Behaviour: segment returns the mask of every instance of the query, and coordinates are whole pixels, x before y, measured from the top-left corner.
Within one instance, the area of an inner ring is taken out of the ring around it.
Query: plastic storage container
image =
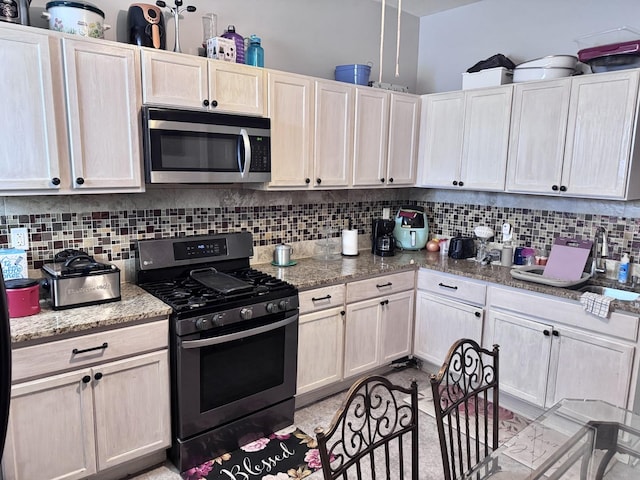
[[[245,53],[245,64],[260,67],[264,67],[264,50],[261,45],[261,39],[255,35],[252,34],[249,39],[249,44],[247,49]]]
[[[368,85],[371,69],[371,65],[355,64],[344,65],[336,66],[335,71],[335,80],[360,85]]]
[[[235,31],[235,25],[229,25],[227,29],[222,36],[224,38],[233,39],[235,43],[236,47],[236,63],[245,63],[245,59],[244,38]]]
[[[513,71],[504,67],[496,67],[494,68],[485,69],[478,72],[470,73],[466,72],[462,73],[462,90],[495,86],[512,83]]]

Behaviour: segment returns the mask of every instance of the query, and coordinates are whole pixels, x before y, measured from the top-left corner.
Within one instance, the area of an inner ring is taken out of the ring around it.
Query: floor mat
[[[304,478],[320,468],[320,459],[315,437],[311,437],[297,427],[293,426],[274,433],[267,437],[259,439],[231,452],[210,460],[181,474],[184,480],[223,479],[266,480],[277,480],[295,478]]]

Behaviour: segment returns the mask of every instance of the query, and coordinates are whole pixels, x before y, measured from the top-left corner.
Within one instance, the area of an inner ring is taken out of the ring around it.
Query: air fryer
[[[154,5],[140,3],[130,4],[127,17],[127,21],[129,34],[129,43],[141,46],[150,47],[158,49],[165,49],[166,42],[164,20],[160,8]]]

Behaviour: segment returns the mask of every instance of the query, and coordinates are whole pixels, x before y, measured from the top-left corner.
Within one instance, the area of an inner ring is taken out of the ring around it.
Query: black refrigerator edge
[[[4,280],[0,269],[0,460],[2,459],[4,448],[8,422],[10,398],[11,386],[11,342],[9,318],[8,307]],[[0,469],[0,480],[2,479],[2,473]]]

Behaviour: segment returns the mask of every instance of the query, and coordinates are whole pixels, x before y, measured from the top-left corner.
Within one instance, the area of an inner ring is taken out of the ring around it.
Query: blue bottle
[[[245,54],[245,62],[247,65],[251,65],[259,67],[264,67],[264,50],[261,46],[261,39],[252,33],[249,39],[249,45]]]

